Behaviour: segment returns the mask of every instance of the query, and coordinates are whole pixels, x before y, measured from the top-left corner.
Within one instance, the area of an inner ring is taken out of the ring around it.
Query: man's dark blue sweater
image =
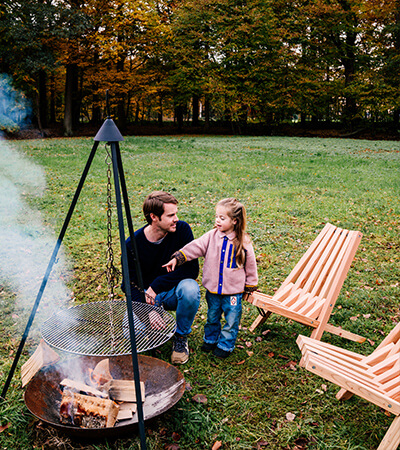
[[[138,257],[142,273],[144,289],[151,287],[156,294],[168,291],[177,286],[181,280],[189,278],[196,280],[199,273],[199,265],[197,259],[186,263],[178,267],[173,271],[168,273],[162,266],[170,261],[172,254],[194,239],[192,231],[190,227],[186,222],[178,221],[175,232],[171,232],[166,235],[161,242],[155,243],[148,241],[145,235],[143,227],[135,232],[135,239],[138,252]],[[138,282],[133,260],[134,255],[130,237],[126,242],[130,276],[132,287],[132,299],[135,301],[141,301],[139,292],[134,286],[138,286]]]

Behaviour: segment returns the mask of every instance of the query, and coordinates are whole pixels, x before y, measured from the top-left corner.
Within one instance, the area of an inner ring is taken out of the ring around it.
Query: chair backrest
[[[364,362],[368,364],[369,368],[368,372],[375,375],[375,380],[380,383],[382,390],[390,397],[397,401],[400,401],[400,323],[398,323],[375,350],[368,356],[364,358]]]
[[[362,237],[361,232],[343,229],[327,223],[317,237],[275,294],[273,298],[278,298],[289,306],[297,301],[300,296],[304,299],[314,299],[314,306],[309,312],[304,304],[300,305],[308,316],[311,312],[314,319],[318,319],[325,309],[324,304],[328,302],[332,308],[338,296]]]

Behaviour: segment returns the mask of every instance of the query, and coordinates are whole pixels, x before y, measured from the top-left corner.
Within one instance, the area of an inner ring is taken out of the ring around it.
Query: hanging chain
[[[108,296],[111,301],[115,298],[114,286],[118,284],[118,272],[114,264],[114,256],[112,244],[112,169],[112,161],[109,149],[109,145],[107,143],[105,146],[107,154],[105,161],[107,165],[107,238],[106,261],[106,271],[108,290]]]
[[[110,148],[108,143],[105,144],[106,154],[105,161],[107,165],[107,238],[106,261],[106,274],[108,291],[109,303],[110,336],[111,338],[111,350],[113,351],[115,343],[114,325],[113,316],[113,301],[115,296],[114,287],[118,282],[118,272],[114,264],[114,256],[112,244],[112,159],[110,153]]]

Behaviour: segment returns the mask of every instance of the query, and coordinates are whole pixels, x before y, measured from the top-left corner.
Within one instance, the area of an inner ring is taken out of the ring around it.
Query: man
[[[173,364],[185,364],[189,358],[189,351],[187,337],[191,331],[191,327],[200,303],[200,289],[196,281],[199,271],[198,260],[191,261],[173,272],[169,272],[162,266],[170,260],[171,255],[193,239],[193,234],[189,225],[185,222],[179,220],[177,216],[177,206],[178,202],[174,196],[162,191],[155,191],[147,196],[143,205],[143,213],[148,224],[135,232],[135,238],[142,275],[144,288],[146,292],[146,302],[150,304],[162,305],[167,310],[175,310],[177,327],[173,342],[173,349],[171,360]],[[132,287],[132,300],[141,301],[140,293],[137,288],[138,282],[133,259],[134,255],[130,238],[126,240],[129,270]]]

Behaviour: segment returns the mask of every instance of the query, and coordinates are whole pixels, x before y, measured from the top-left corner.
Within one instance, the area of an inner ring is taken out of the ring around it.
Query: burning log
[[[107,390],[110,397],[111,398],[116,401],[129,402],[137,402],[136,398],[135,383],[133,380],[112,380],[106,384],[102,387]],[[143,382],[140,382],[141,396],[143,402],[145,399],[145,387]]]
[[[114,401],[107,399],[84,395],[65,390],[62,396],[60,411],[61,422],[65,424],[73,424],[83,428],[98,428],[113,427],[117,419],[119,407]]]
[[[21,373],[22,387],[26,386],[29,382],[40,369],[44,367],[55,363],[60,360],[60,356],[45,343],[42,338],[37,348],[30,358],[25,362],[21,368]]]
[[[76,381],[69,379],[65,379],[60,382],[60,385],[63,390],[67,390],[72,393],[76,393],[85,394],[90,396],[104,398],[108,398],[109,396],[108,394],[84,383]]]
[[[124,380],[120,379],[116,380],[112,378],[109,367],[109,359],[104,359],[99,362],[93,370],[89,369],[88,375],[93,386],[67,378],[63,379],[60,383],[60,386],[63,391],[60,412],[61,422],[65,424],[73,424],[83,428],[94,428],[113,427],[116,421],[132,419],[137,410],[135,384],[134,380]],[[145,398],[145,387],[144,382],[140,382],[141,396],[143,402]]]

